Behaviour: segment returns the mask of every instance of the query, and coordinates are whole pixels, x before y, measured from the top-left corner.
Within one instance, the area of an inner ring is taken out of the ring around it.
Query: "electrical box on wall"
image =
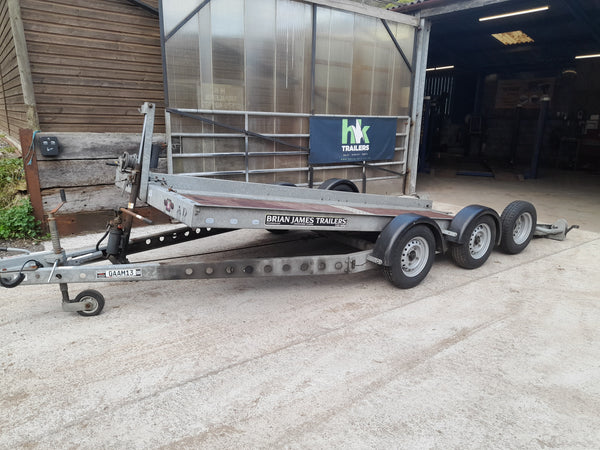
[[[39,141],[41,153],[44,156],[57,156],[59,153],[60,146],[57,138],[53,136],[40,136]]]

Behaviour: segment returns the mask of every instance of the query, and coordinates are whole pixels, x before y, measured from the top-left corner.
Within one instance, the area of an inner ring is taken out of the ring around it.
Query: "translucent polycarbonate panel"
[[[401,115],[406,116],[410,114],[409,110],[411,91],[412,75],[409,69],[400,57],[396,56],[395,58],[393,82],[390,94],[391,105],[388,114],[393,115]]]
[[[262,139],[258,139],[254,138],[255,139],[249,139],[248,144],[248,152],[252,153],[256,153],[275,152],[275,144],[274,142]]]
[[[388,114],[395,115],[409,115],[410,94],[411,90],[412,76],[411,70],[398,51],[395,46],[390,49],[390,54],[393,55],[393,71],[390,84],[391,88],[389,93],[390,107]],[[414,38],[414,30],[410,27],[399,24],[393,24],[397,30],[395,34],[397,41],[401,47],[407,59],[412,62],[412,57],[413,53],[412,49]],[[391,40],[387,37],[382,36],[382,40],[392,44]],[[393,32],[394,27],[390,25]]]
[[[364,114],[365,111],[371,112],[371,104],[373,87],[374,69],[373,65],[374,61],[376,22],[376,19],[360,15],[356,15],[355,19],[354,30],[353,62],[352,69],[351,111],[360,111]]]
[[[253,2],[251,7],[247,7],[245,13],[245,20],[248,25],[245,30],[245,49],[246,53],[245,68],[247,93],[246,98],[246,109],[253,111],[274,111],[275,105],[275,85],[274,80],[276,68],[276,0],[262,0],[258,2]]]
[[[287,183],[291,183],[295,185],[302,184],[306,184],[308,175],[306,170],[302,171],[287,172],[265,173],[250,173],[249,178],[250,182],[274,184]],[[294,189],[294,187],[290,185],[290,189]],[[304,167],[303,164],[297,167]]]
[[[275,111],[282,112],[310,113],[312,22],[312,5],[289,0],[275,2],[277,6],[275,23],[276,29],[275,41],[276,45],[275,68]]]
[[[394,115],[407,114],[409,103],[409,97],[404,87],[408,85],[410,93],[411,76],[410,71],[380,19],[357,14],[317,7],[315,71],[315,112],[326,114],[349,114]],[[390,29],[394,35],[405,40],[399,46],[410,48],[406,53],[408,58],[412,58],[412,49],[414,38],[412,28],[392,23]]]
[[[275,117],[275,128],[278,132],[282,133],[297,134],[305,134],[309,133],[309,117]]]
[[[271,155],[260,155],[253,158],[249,161],[249,170],[262,170],[266,169],[270,170],[275,168],[275,157]]]
[[[390,115],[395,113],[390,110],[391,96],[391,92],[393,88],[394,77],[394,73],[395,52],[397,52],[394,46],[387,45],[386,41],[379,40],[374,50],[373,64],[374,80],[372,94],[372,106],[371,113],[375,115]]]
[[[197,36],[199,48],[199,68],[200,76],[198,82],[199,86],[197,94],[198,98],[197,104],[200,109],[214,109],[215,96],[218,96],[217,101],[221,101],[219,87],[214,85],[213,76],[212,51],[211,14],[210,4],[200,11],[198,15],[198,23]],[[172,106],[178,107],[176,104]]]
[[[317,7],[316,39],[315,80],[315,113],[332,114],[350,114],[350,105],[353,55],[353,30],[355,14],[343,11]]]
[[[412,65],[413,57],[415,34],[415,28],[411,26],[393,22],[387,20],[387,23],[395,38],[401,48],[407,59]]]
[[[309,138],[291,138],[287,137],[284,139],[280,139],[286,143],[275,143],[275,150],[278,152],[303,152],[308,154],[309,142]]]
[[[204,0],[179,0],[175,1],[163,1],[162,17],[165,35],[167,35],[181,22],[201,4]]]
[[[245,68],[244,59],[244,0],[230,0],[226,1],[219,0],[210,2],[212,41],[212,67],[213,109],[228,110],[243,110],[245,106],[245,78],[244,74]]]
[[[172,167],[174,172],[210,172],[234,170],[271,170],[307,167],[307,155],[265,155],[269,152],[287,153],[304,151],[300,147],[308,148],[308,138],[293,135],[310,133],[307,117],[280,117],[275,112],[345,115],[408,115],[411,89],[411,72],[390,36],[394,36],[408,59],[412,62],[415,28],[388,20],[389,33],[380,19],[360,14],[295,0],[186,0],[175,2],[162,1],[164,28],[166,33],[165,52],[169,108],[273,112],[272,116],[248,116],[229,114],[201,114],[217,123],[213,124],[171,114]],[[272,135],[291,146],[253,137],[218,137],[213,134],[239,133],[243,128],[255,133]],[[357,169],[338,169],[327,172],[328,178],[335,176],[355,178]],[[247,151],[263,155],[230,159],[224,153],[243,153]],[[303,171],[285,176],[305,183],[308,175]],[[316,13],[314,69],[313,80],[313,9]],[[169,35],[185,18],[190,19],[170,37]],[[209,157],[181,156],[197,154],[216,154]],[[394,158],[405,158],[398,151]],[[397,138],[398,145],[407,138]]]
[[[276,120],[274,117],[264,116],[250,116],[248,119],[248,128],[252,131],[258,133],[264,134],[271,133],[275,133],[275,124]]]
[[[243,155],[235,156],[222,155],[217,158],[180,158],[182,157],[173,158],[173,163],[174,173],[210,173],[217,172],[238,171],[242,172],[245,171],[246,167],[245,159]]]
[[[171,134],[188,133],[232,133],[241,132],[244,128],[244,119],[243,115],[215,114],[204,114],[197,114],[197,116],[209,122],[215,123],[214,125],[194,118],[175,114],[171,114]]]
[[[175,105],[179,108],[197,108],[198,91],[198,85],[200,77],[199,64],[199,50],[197,30],[198,30],[198,24],[196,19],[192,19],[173,36],[167,41],[165,45],[167,77],[167,82],[170,105]]]

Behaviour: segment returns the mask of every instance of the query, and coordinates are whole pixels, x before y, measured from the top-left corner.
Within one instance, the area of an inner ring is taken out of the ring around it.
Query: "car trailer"
[[[155,105],[145,102],[140,111],[145,115],[140,149],[137,155],[123,154],[113,165],[117,166],[115,184],[130,193],[127,206],[118,208],[103,237],[94,248],[67,253],[62,247],[54,216],[63,203],[48,214],[52,251],[30,253],[25,250],[6,248],[1,250],[20,254],[0,260],[0,284],[7,289],[23,285],[58,284],[62,295],[62,310],[76,312],[84,316],[95,316],[103,310],[105,299],[97,290],[85,290],[71,300],[67,284],[136,281],[344,274],[380,269],[391,283],[400,288],[411,288],[419,284],[430,271],[436,253],[448,252],[456,264],[467,269],[480,268],[496,245],[505,253],[516,254],[525,249],[534,235],[562,240],[572,228],[562,219],[551,225],[538,225],[535,207],[527,201],[513,201],[500,214],[487,206],[469,205],[455,215],[433,210],[430,201],[408,196],[388,196],[360,193],[352,181],[340,179],[327,180],[316,189],[284,185],[270,185],[157,173],[152,170],[152,135]],[[277,233],[293,230],[308,230],[353,247],[350,253],[214,261],[129,263],[128,255],[239,229],[264,229]],[[134,211],[139,199],[184,225],[173,231],[130,239],[134,219],[152,223]]]

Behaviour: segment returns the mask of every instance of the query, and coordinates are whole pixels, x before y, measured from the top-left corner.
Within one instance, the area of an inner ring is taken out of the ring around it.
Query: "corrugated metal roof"
[[[422,3],[430,0],[352,0],[363,5],[373,6],[385,9],[396,9],[418,4]]]
[[[423,3],[431,1],[432,0],[395,0],[387,2],[387,9],[391,9],[401,11],[404,9],[418,9],[417,6]]]

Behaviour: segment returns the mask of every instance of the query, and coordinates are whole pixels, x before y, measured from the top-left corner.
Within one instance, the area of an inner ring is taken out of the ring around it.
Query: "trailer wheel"
[[[435,237],[427,225],[416,225],[408,230],[402,235],[398,239],[394,244],[391,250],[391,266],[384,266],[384,273],[387,279],[395,286],[404,289],[408,289],[417,285],[426,277],[432,266],[435,253]]]
[[[355,183],[346,179],[332,178],[325,181],[320,185],[319,185],[318,189],[338,191],[347,192],[354,192],[358,194],[359,190]]]
[[[535,208],[531,203],[524,201],[512,201],[504,210],[501,215],[502,232],[501,235],[500,249],[506,253],[511,254],[515,254],[519,253],[527,247],[534,233],[537,220],[537,216]]]
[[[496,240],[496,224],[493,218],[488,215],[483,215],[473,220],[468,226],[466,233],[468,240],[461,244],[455,245],[451,247],[451,256],[454,262],[461,267],[468,269],[474,269],[483,265],[490,255]]]
[[[99,315],[103,309],[105,304],[105,300],[101,293],[95,290],[84,290],[76,296],[74,302],[86,302],[86,310],[81,311],[77,311],[78,314],[86,317]]]

